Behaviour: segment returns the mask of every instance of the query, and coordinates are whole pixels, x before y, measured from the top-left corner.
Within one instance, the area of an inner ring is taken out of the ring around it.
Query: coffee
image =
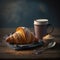
[[[34,25],[35,35],[38,39],[42,39],[43,36],[47,34],[47,31],[48,19],[38,19],[34,21]]]

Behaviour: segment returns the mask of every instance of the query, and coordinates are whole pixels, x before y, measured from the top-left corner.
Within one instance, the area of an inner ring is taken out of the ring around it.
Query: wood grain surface
[[[0,28],[0,59],[42,59],[49,58],[47,59],[52,58],[60,58],[60,28],[55,28],[55,29],[52,34],[55,38],[54,42],[55,40],[56,42],[56,46],[43,52],[42,54],[37,55],[33,54],[34,49],[30,50],[23,50],[17,51],[10,48],[5,44],[3,39],[4,35],[8,34],[8,33],[16,31],[15,30],[15,28]],[[32,29],[31,27],[31,31],[35,31]],[[39,48],[40,48],[40,47],[39,46]]]

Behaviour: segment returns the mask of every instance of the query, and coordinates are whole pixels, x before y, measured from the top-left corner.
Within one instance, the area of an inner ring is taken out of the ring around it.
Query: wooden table
[[[9,32],[16,30],[12,28],[8,29],[10,28],[3,28],[5,29],[0,29],[1,33],[0,32],[1,36],[0,41],[1,39],[0,48],[0,59],[55,59],[60,58],[60,28],[55,28],[54,32],[52,34],[55,38],[54,42],[55,40],[56,42],[56,46],[43,52],[43,53],[38,55],[34,54],[32,54],[34,49],[32,50],[23,50],[17,51],[12,49],[8,47],[7,46],[4,42],[4,39],[3,41],[2,37]]]

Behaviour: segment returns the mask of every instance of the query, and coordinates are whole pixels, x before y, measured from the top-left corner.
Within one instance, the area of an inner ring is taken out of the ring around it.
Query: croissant
[[[39,41],[38,40],[34,35],[28,28],[24,27],[18,27],[15,32],[6,38],[6,42],[16,44],[27,44],[35,42]]]

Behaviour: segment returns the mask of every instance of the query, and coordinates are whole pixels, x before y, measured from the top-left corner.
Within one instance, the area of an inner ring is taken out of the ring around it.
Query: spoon
[[[33,54],[34,53],[35,54],[39,54],[50,48],[54,47],[56,44],[56,42],[51,42],[47,45],[49,46],[47,46],[42,49],[41,48],[39,49],[34,50]]]

